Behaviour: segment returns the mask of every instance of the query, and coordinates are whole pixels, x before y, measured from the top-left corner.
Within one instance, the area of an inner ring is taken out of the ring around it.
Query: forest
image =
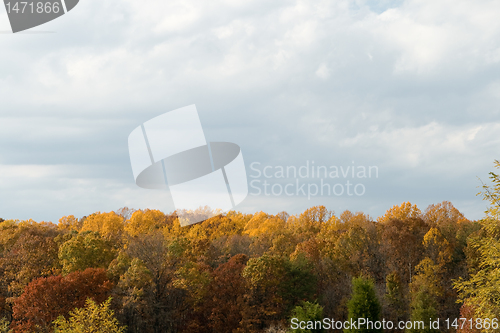
[[[500,177],[491,172],[491,183],[483,185],[481,195],[490,204],[484,218],[478,221],[469,220],[449,202],[435,203],[422,210],[410,202],[395,205],[375,220],[365,213],[346,211],[336,214],[323,206],[311,207],[299,215],[257,213],[247,214],[232,211],[188,227],[181,227],[175,213],[167,214],[157,210],[136,210],[125,208],[112,212],[97,212],[81,218],[65,215],[57,223],[0,219],[0,332],[139,332],[143,333],[174,332],[226,333],[235,332],[324,332],[324,328],[291,328],[292,318],[313,322],[325,318],[341,321],[364,316],[373,320],[410,321],[465,318],[475,325],[455,325],[403,330],[413,332],[470,332],[495,331],[494,319],[500,317]],[[351,329],[346,332],[383,332],[376,329]],[[388,331],[403,332],[398,327]]]

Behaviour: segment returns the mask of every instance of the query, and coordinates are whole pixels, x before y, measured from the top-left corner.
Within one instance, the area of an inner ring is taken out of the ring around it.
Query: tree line
[[[367,288],[376,310],[374,316],[394,321],[444,318],[498,318],[500,314],[500,179],[491,172],[492,185],[484,185],[483,196],[491,204],[483,220],[470,221],[448,201],[431,205],[423,211],[409,202],[394,206],[376,220],[364,213],[345,211],[337,216],[323,206],[311,207],[299,215],[229,212],[188,227],[181,227],[175,213],[167,214],[157,210],[136,210],[124,208],[114,212],[98,212],[82,218],[64,216],[58,223],[11,220],[0,220],[0,332],[205,332],[289,332],[291,317],[347,320],[354,315],[357,288]],[[480,332],[466,327],[461,332]]]

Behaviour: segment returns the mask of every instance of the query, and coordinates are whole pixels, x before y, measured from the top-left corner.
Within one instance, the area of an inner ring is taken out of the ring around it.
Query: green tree
[[[374,282],[370,279],[362,277],[353,278],[352,283],[352,293],[351,298],[348,303],[348,314],[349,320],[357,322],[359,318],[363,318],[367,320],[367,325],[359,325],[355,328],[345,329],[344,333],[373,332],[382,332],[382,329],[376,329],[374,325],[370,326],[369,321],[374,323],[380,319],[381,306],[375,292]]]
[[[122,333],[125,331],[125,327],[120,325],[118,321],[114,316],[114,311],[109,308],[111,300],[111,298],[108,299],[100,305],[89,298],[87,300],[84,308],[77,308],[70,312],[70,316],[67,321],[63,316],[59,316],[57,320],[54,321],[55,333]]]
[[[411,305],[411,320],[413,323],[418,322],[423,322],[424,328],[421,327],[417,328],[410,329],[409,332],[420,333],[424,333],[439,332],[439,329],[431,329],[429,322],[429,318],[436,319],[437,315],[437,305],[435,299],[422,285],[419,290],[413,295],[413,299]]]
[[[299,328],[295,329],[291,329],[290,332],[305,333],[319,333],[324,331],[323,329],[315,328],[314,327],[316,321],[323,321],[323,308],[318,304],[305,301],[300,305],[296,306],[291,312],[290,321],[295,318],[299,322],[304,322],[309,323],[304,330]]]

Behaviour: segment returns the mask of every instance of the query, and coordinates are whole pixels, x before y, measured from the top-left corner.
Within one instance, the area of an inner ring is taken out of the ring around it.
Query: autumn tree
[[[146,331],[143,325],[154,321],[153,314],[150,312],[151,308],[147,305],[148,300],[147,296],[152,293],[156,286],[153,281],[153,277],[151,272],[146,266],[142,260],[134,257],[128,264],[124,273],[119,277],[119,281],[117,287],[117,292],[119,293],[118,300],[121,305],[124,316],[127,323],[132,331]],[[123,260],[125,257],[117,257],[118,260]],[[121,265],[124,262],[119,262],[117,266]]]
[[[76,271],[82,271],[88,268],[107,268],[116,255],[116,251],[111,241],[102,238],[99,233],[88,231],[79,234],[74,233],[70,239],[65,242],[59,247],[58,256],[63,267],[63,273],[66,274]]]
[[[258,258],[253,258],[249,260],[242,274],[246,281],[248,287],[247,291],[242,323],[245,328],[251,331],[260,330],[273,323],[287,317],[292,308],[301,301],[310,300],[314,295],[316,288],[316,277],[312,271],[312,267],[308,261],[303,255],[293,260],[284,257],[265,255]]]
[[[247,223],[253,216],[250,214],[244,214],[232,211],[225,214],[220,214],[212,217],[198,224],[193,225],[189,227],[185,235],[189,239],[204,239],[215,240],[222,237],[229,237],[233,235],[241,235]]]
[[[423,244],[423,239],[430,227],[420,218],[409,218],[404,220],[396,219],[392,219],[380,225],[381,233],[381,251],[385,258],[389,272],[397,272],[402,282],[406,285],[410,282],[414,273],[415,267],[424,257],[425,252],[425,248]]]
[[[9,333],[10,329],[9,330],[10,323],[7,319],[7,318],[4,317],[0,319],[0,333]]]
[[[205,296],[198,306],[195,307],[186,326],[186,330],[190,332],[197,332],[230,333],[238,330],[241,322],[246,290],[246,282],[242,275],[243,269],[245,268],[248,257],[242,253],[232,257],[229,261],[218,266],[211,274],[210,282],[206,287]]]
[[[120,325],[116,318],[114,316],[114,311],[110,309],[111,298],[108,298],[105,302],[98,304],[90,298],[88,298],[84,308],[77,308],[71,311],[67,320],[64,316],[59,316],[57,320],[54,321],[54,333],[82,333],[86,332],[99,333],[121,333],[125,332],[125,327]]]
[[[61,315],[65,316],[73,309],[77,307],[83,307],[87,298],[91,298],[100,303],[107,299],[113,286],[107,277],[105,269],[97,269],[89,268],[82,272],[74,272],[64,277],[60,275],[43,278],[39,278],[34,280],[26,286],[22,295],[14,301],[13,312],[13,320],[11,327],[14,333],[19,332],[29,332],[33,331],[42,332],[51,332],[52,323],[57,317]]]
[[[407,303],[403,291],[402,285],[398,273],[392,273],[387,275],[386,280],[386,287],[385,300],[384,304],[386,308],[386,313],[389,314],[383,318],[385,318],[396,322],[405,319],[405,315],[407,311]]]
[[[65,216],[59,219],[58,228],[59,230],[64,231],[70,232],[72,231],[76,231],[78,232],[82,228],[83,222],[81,219],[77,219],[74,215],[68,215],[70,216]]]
[[[477,319],[474,308],[472,305],[470,305],[463,303],[460,309],[460,318],[465,318],[466,322],[465,323],[459,322],[461,323],[456,323],[459,325],[457,329],[457,333],[480,333],[481,331],[480,329],[476,328],[475,324]],[[473,323],[471,326],[471,322]]]
[[[461,223],[468,221],[462,213],[458,209],[454,207],[452,203],[448,201],[444,201],[438,204],[432,204],[427,207],[423,215],[423,219],[428,223],[434,227],[439,228],[442,233],[449,239],[453,237],[456,232],[456,226]]]
[[[1,279],[8,289],[10,297],[16,297],[20,295],[26,285],[34,279],[40,277],[46,277],[58,273],[60,269],[57,257],[57,245],[54,239],[58,233],[54,225],[48,225],[32,224],[22,226],[17,230],[19,232],[12,245],[5,251],[0,259],[0,269],[3,273]]]
[[[474,221],[470,221],[457,209],[448,201],[441,202],[443,203],[429,205],[423,214],[423,218],[432,228],[436,228],[449,245],[451,252],[451,259],[448,264],[447,268],[449,281],[456,279],[467,274],[467,269],[465,251],[467,244],[467,238],[473,233],[480,229],[480,224]]]
[[[330,248],[331,256],[338,261],[342,270],[350,273],[351,276],[362,274],[369,275],[380,281],[383,281],[384,274],[380,243],[378,238],[377,227],[374,222],[370,220],[369,216],[359,212],[354,214],[349,211],[345,211],[341,214],[340,219],[344,224],[340,231],[338,236],[334,243],[334,246]]]
[[[87,231],[98,232],[102,236],[107,239],[112,240],[116,242],[120,241],[123,233],[124,227],[124,219],[118,215],[114,212],[104,213],[98,212],[93,214],[92,214],[84,219],[81,231]]]
[[[165,214],[158,210],[145,209],[147,210],[138,210],[133,213],[124,228],[127,233],[132,237],[137,236],[141,234],[145,234],[152,231],[157,230],[165,226],[167,220]]]
[[[394,205],[391,209],[387,210],[385,214],[376,220],[380,223],[384,223],[389,221],[392,219],[400,219],[400,220],[420,218],[422,214],[421,210],[415,205],[413,205],[409,202],[405,202],[400,205]]]
[[[114,262],[118,266],[126,265],[120,268],[125,270],[125,275],[121,277],[116,292],[117,301],[123,304],[117,315],[124,324],[131,329],[145,333],[152,332],[163,332],[178,331],[183,324],[183,319],[189,310],[185,305],[186,291],[174,286],[175,273],[184,261],[182,257],[185,250],[182,241],[178,243],[172,240],[165,240],[161,231],[135,237],[127,246],[126,253],[131,260],[127,265],[125,256],[122,256],[123,263]]]
[[[277,216],[270,215],[263,212],[258,212],[248,221],[243,231],[243,235],[248,235],[252,240],[250,247],[250,252],[255,255],[260,256],[269,251],[274,245],[275,249],[275,252],[286,252],[291,253],[295,246],[296,242],[290,230],[286,230],[286,221]],[[286,250],[279,244],[283,238],[287,239],[284,243],[288,245]]]
[[[91,309],[97,313],[102,309],[99,303],[112,296],[110,307],[114,309],[117,320],[127,326],[127,332],[155,333],[164,332],[214,333],[284,332],[290,327],[290,315],[317,318],[320,308],[324,317],[345,321],[351,316],[377,316],[363,311],[371,309],[376,295],[380,295],[384,318],[396,321],[429,317],[454,318],[458,316],[457,294],[451,287],[453,281],[470,273],[469,280],[460,280],[456,285],[468,316],[491,317],[500,313],[496,248],[500,248],[500,226],[498,212],[492,209],[481,223],[467,220],[449,201],[427,207],[423,214],[414,204],[405,203],[393,207],[376,222],[364,212],[344,211],[337,217],[324,206],[311,207],[300,214],[290,216],[284,212],[273,215],[262,212],[247,214],[232,211],[212,217],[198,224],[182,227],[175,213],[165,214],[156,210],[135,210],[126,208],[108,213],[98,213],[79,219],[71,215],[61,218],[59,225],[43,222],[11,220],[0,221],[0,319],[0,331],[11,322],[14,332],[52,332],[51,322],[62,315],[59,330],[79,331],[79,322],[92,319]],[[496,203],[495,189],[489,187],[488,197]],[[367,302],[363,308],[354,300],[364,298]],[[365,277],[363,281],[352,282],[357,275]],[[94,305],[84,304],[87,297],[93,299]],[[78,314],[70,318],[70,311],[75,309]],[[367,288],[357,288],[367,283],[372,285]],[[107,311],[102,314],[113,322]]]
[[[459,293],[460,300],[466,304],[473,305],[476,314],[478,318],[498,318],[500,314],[500,262],[498,259],[500,252],[500,176],[494,172],[490,172],[491,185],[483,184],[483,190],[480,194],[482,195],[484,200],[488,201],[490,205],[487,211],[484,219],[480,221],[481,225],[481,229],[478,233],[471,235],[468,240],[468,260],[470,278],[466,280],[460,279],[455,283],[455,287]],[[495,160],[495,167],[500,169],[500,162]]]
[[[321,229],[324,223],[327,223],[330,219],[335,218],[334,213],[330,211],[324,206],[316,206],[308,209],[299,215],[298,217],[294,216],[290,217],[287,222],[287,227],[292,230],[295,235],[299,236],[299,241],[302,241],[316,235]]]

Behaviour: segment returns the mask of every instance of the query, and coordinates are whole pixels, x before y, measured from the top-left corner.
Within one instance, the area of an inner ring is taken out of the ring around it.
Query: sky
[[[324,205],[338,215],[344,210],[361,211],[375,218],[393,206],[409,201],[423,210],[429,205],[449,201],[469,219],[481,219],[488,204],[476,195],[500,155],[500,2],[481,0],[336,1],[152,0],[146,2],[127,0],[83,0],[71,11],[56,20],[13,35],[4,6],[0,8],[0,218],[57,222],[64,215],[80,217],[99,211],[108,212],[125,206],[136,209],[155,208],[169,213],[175,209],[169,190],[146,190],[135,185],[128,152],[128,135],[140,124],[166,112],[195,103],[208,141],[227,141],[240,145],[246,167],[250,194],[236,209],[248,213],[263,211],[273,214],[284,211],[295,215],[314,205]],[[346,177],[322,179],[340,195],[307,195],[307,187],[321,186],[321,177],[276,177],[280,167],[299,168],[306,165],[325,166],[329,170],[345,170]],[[368,177],[357,177],[358,170],[372,166],[379,172]],[[292,195],[277,194],[289,183]],[[270,185],[266,196],[264,180]],[[348,195],[347,180],[353,185]],[[269,179],[261,173],[266,168]],[[296,189],[304,184],[305,192]]]

